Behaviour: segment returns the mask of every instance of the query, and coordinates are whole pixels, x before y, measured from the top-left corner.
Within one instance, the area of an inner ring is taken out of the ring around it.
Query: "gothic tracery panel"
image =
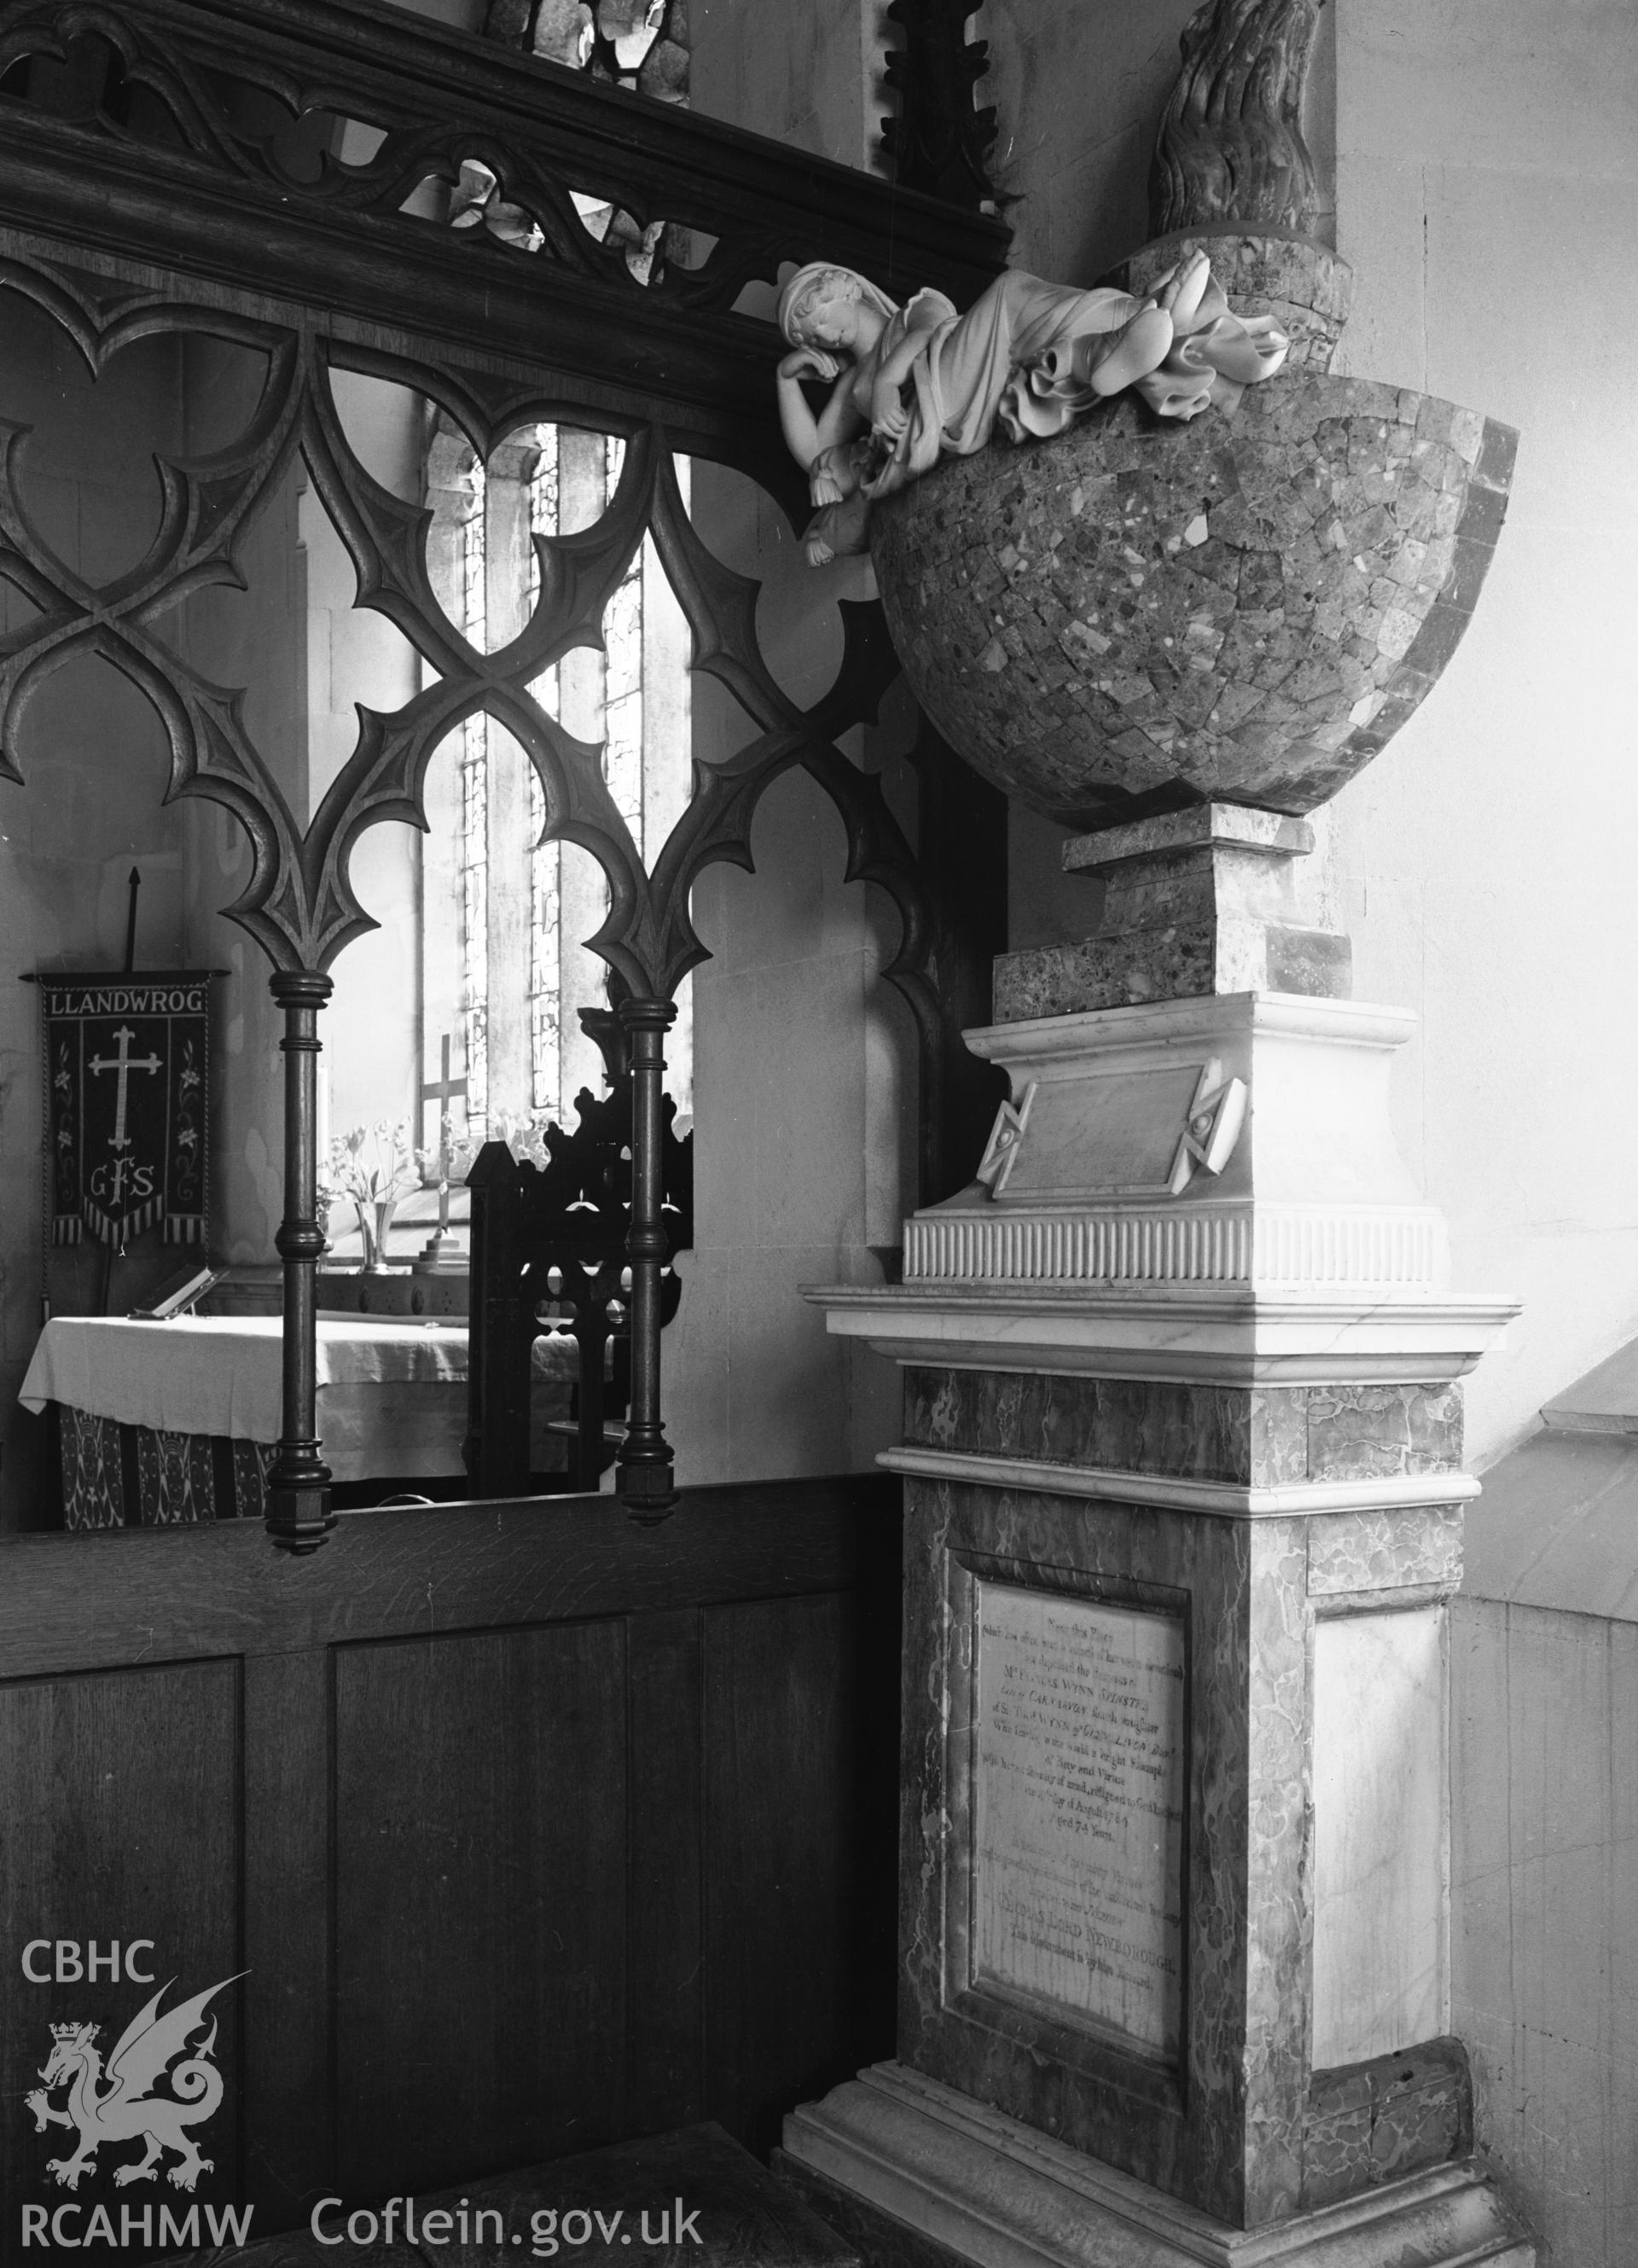
[[[620,433],[570,422],[550,396],[509,400],[486,416],[463,372],[277,322],[232,316],[181,290],[142,292],[46,259],[13,256],[0,268],[0,291],[22,298],[67,337],[93,375],[137,340],[160,336],[249,358],[240,423],[202,456],[156,451],[157,516],[144,554],[106,583],[92,583],[56,554],[29,507],[30,435],[11,426],[0,467],[0,576],[28,603],[0,640],[0,773],[26,781],[30,705],[51,674],[95,656],[137,685],[161,719],[169,751],[168,798],[205,796],[234,814],[252,846],[249,882],[227,911],[293,981],[320,980],[346,945],[373,925],[350,871],[364,831],[387,820],[427,825],[427,772],[440,746],[459,746],[469,1088],[481,1101],[485,1072],[492,751],[504,742],[526,762],[530,954],[527,1008],[534,1106],[561,1112],[572,1090],[561,1042],[574,1007],[564,985],[566,860],[584,852],[601,876],[586,942],[633,1000],[668,1004],[705,951],[691,924],[689,894],[703,867],[723,858],[749,867],[750,821],[763,790],[793,765],[807,769],[836,803],[848,834],[850,872],[886,886],[903,917],[903,946],[888,974],[905,995],[930,1045],[938,1009],[924,969],[930,925],[910,845],[880,789],[838,743],[873,716],[898,670],[874,604],[843,605],[832,675],[815,697],[795,697],[771,668],[757,640],[757,582],[717,557],[690,512],[690,467],[662,425],[629,420]],[[356,606],[390,627],[413,658],[413,690],[394,708],[358,703],[357,736],[294,779],[251,730],[243,687],[216,682],[186,630],[188,607],[242,587],[253,531],[295,475],[322,511],[356,577]],[[395,387],[425,421],[424,476],[415,491],[365,463],[346,397],[358,385]],[[498,603],[488,506],[509,482],[528,563]],[[741,721],[727,740],[703,753],[690,731],[690,673],[711,677]]]
[[[0,643],[0,776],[24,778],[30,706],[55,672],[97,658],[141,690],[164,725],[171,798],[208,797],[237,817],[251,843],[250,880],[228,912],[269,954],[285,1025],[285,1432],[268,1494],[275,1536],[308,1549],[329,1522],[313,1415],[317,1016],[336,954],[372,925],[350,871],[358,838],[387,820],[424,827],[428,766],[452,735],[468,750],[472,828],[493,785],[476,759],[499,733],[523,753],[543,855],[532,881],[549,929],[551,858],[583,852],[601,873],[608,906],[589,943],[611,973],[636,1063],[633,1419],[622,1466],[627,1497],[668,1503],[671,1474],[658,1411],[659,1199],[644,1164],[657,1155],[660,1049],[678,983],[705,954],[689,916],[691,883],[714,860],[750,865],[750,820],[766,786],[799,765],[827,792],[846,828],[849,876],[881,882],[902,915],[902,946],[887,973],[912,1005],[927,1064],[948,1037],[926,967],[938,938],[909,844],[880,788],[840,745],[874,710],[897,671],[875,604],[845,605],[833,681],[793,696],[758,646],[756,581],[715,556],[690,516],[683,462],[714,458],[756,478],[786,512],[802,508],[771,401],[769,328],[734,311],[748,284],[775,284],[789,263],[823,254],[899,289],[931,282],[967,298],[1002,262],[1006,229],[823,161],[406,18],[386,23],[325,0],[0,0],[0,298],[32,301],[95,374],[139,338],[229,345],[266,367],[240,431],[198,453],[158,449],[158,522],[142,558],[99,580],[59,556],[29,509],[27,432],[0,432],[0,578],[14,594]],[[351,563],[358,607],[387,623],[413,653],[413,689],[395,705],[358,703],[357,739],[294,784],[251,730],[242,688],[214,681],[177,624],[195,603],[244,587],[246,543],[290,483],[305,483]],[[490,481],[498,453],[549,427],[607,433],[603,508],[588,524],[534,530],[535,581],[506,635],[436,587],[427,491],[379,477],[349,437],[343,397],[360,380],[418,392]],[[618,655],[646,645],[651,599],[742,726],[693,768],[692,796],[661,808],[634,787],[633,709],[647,698]],[[601,674],[600,704],[576,703],[581,666]],[[538,983],[530,1012],[550,1020],[549,983]]]

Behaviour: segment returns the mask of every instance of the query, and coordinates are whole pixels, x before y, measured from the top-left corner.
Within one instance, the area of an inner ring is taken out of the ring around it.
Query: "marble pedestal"
[[[1013,1082],[976,1185],[907,1224],[903,1286],[815,1292],[832,1331],[862,1336],[905,1368],[905,1439],[884,1460],[907,1480],[898,2058],[787,2122],[791,2168],[969,2259],[997,2264],[1296,2261],[1352,2268],[1534,2257],[1473,2161],[1466,2058],[1448,2030],[1445,1610],[1462,1564],[1461,1376],[1501,1335],[1511,1302],[1448,1291],[1444,1230],[1398,1162],[1388,1119],[1388,1068],[1413,1020],[1338,998],[1347,960],[1311,931],[1300,954],[1255,935],[1258,918],[1295,934],[1277,862],[1304,847],[1268,814],[1183,815],[1098,839],[1125,867],[1124,931],[997,976],[1001,1000],[1125,990],[1128,1004],[1020,1019],[967,1035]],[[1134,983],[1163,983],[1184,928],[1194,995],[1131,1002]],[[1278,953],[1311,990],[1229,989]],[[1146,912],[1149,947],[1131,946],[1133,909]]]

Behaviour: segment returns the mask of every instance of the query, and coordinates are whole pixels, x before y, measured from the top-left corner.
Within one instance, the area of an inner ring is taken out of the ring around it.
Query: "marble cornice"
[[[1050,1461],[904,1445],[882,1452],[875,1462],[889,1470],[920,1477],[1016,1489],[1246,1520],[1287,1518],[1450,1505],[1471,1500],[1480,1493],[1480,1484],[1470,1475],[1450,1472],[1257,1486],[1115,1469],[1096,1469]]]
[[[1051,1015],[968,1029],[962,1035],[970,1049],[987,1059],[1044,1064],[1061,1060],[1076,1065],[1088,1055],[1089,1039],[1102,1069],[1122,1069],[1129,1049],[1134,1061],[1147,1059],[1156,1050],[1219,1040],[1233,1030],[1391,1050],[1404,1044],[1416,1031],[1416,1013],[1409,1009],[1366,1002],[1260,990],[1169,999],[1071,1015]]]
[[[1432,1384],[1464,1376],[1500,1339],[1520,1303],[1486,1294],[1405,1294],[1375,1302],[1312,1294],[1273,1295],[1240,1285],[1020,1286],[991,1284],[919,1287],[804,1286],[803,1296],[823,1309],[832,1335],[865,1340],[875,1351],[902,1363],[1238,1385],[1394,1382]]]

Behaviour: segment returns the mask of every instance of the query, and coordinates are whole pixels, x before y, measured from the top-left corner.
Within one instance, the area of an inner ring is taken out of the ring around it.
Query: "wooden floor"
[[[4,1921],[0,2257],[21,2259],[19,2205],[154,2204],[250,2203],[255,2236],[300,2223],[322,2193],[355,2202],[433,2189],[706,2117],[764,2154],[785,2110],[892,2048],[898,1631],[898,1484],[878,1476],[690,1491],[671,1521],[642,1528],[604,1496],[356,1514],[313,1557],[291,1560],[245,1528],[18,1538],[0,1545],[0,1917]],[[24,2108],[61,2021],[98,2021],[103,2052],[166,1978],[166,2006],[222,1981],[213,2052],[227,2089],[199,2145],[215,2162],[192,2198],[162,2183],[116,2189],[111,2176],[141,2145],[104,2145],[93,2179],[68,2192],[47,2169],[71,2139],[59,2124],[39,2135]],[[110,1942],[136,1940],[154,1984],[107,1977]],[[104,1974],[55,1979],[60,1940],[71,1970],[95,1940]]]

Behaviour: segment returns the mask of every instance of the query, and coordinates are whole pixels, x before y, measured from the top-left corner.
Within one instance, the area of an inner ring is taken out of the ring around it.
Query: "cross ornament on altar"
[[[469,1082],[465,1076],[457,1080],[451,1078],[451,1035],[444,1034],[440,1042],[440,1075],[437,1081],[424,1083],[419,1089],[421,1103],[435,1099],[439,1106],[438,1161],[439,1213],[437,1227],[412,1267],[419,1273],[465,1267],[467,1258],[452,1244],[449,1224],[449,1175],[451,1161],[451,1101],[469,1094]]]

